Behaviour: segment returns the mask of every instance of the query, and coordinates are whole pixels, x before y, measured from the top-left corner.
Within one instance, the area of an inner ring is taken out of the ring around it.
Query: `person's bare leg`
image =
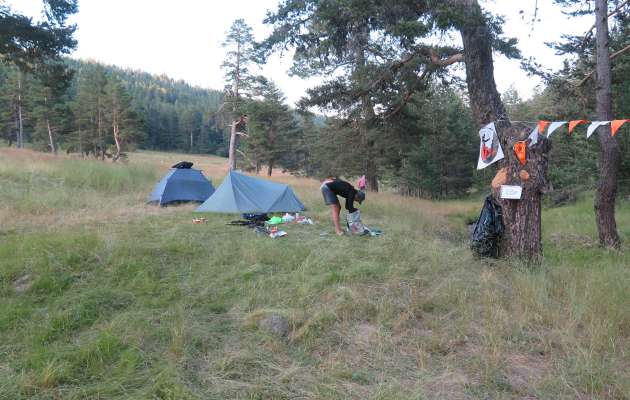
[[[337,235],[343,235],[343,230],[341,229],[340,222],[340,205],[338,204],[332,204],[331,207],[333,223],[334,223],[335,229]]]

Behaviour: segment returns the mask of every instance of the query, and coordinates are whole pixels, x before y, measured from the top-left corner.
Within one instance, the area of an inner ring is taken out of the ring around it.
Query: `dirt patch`
[[[446,371],[437,377],[431,378],[425,392],[429,398],[438,399],[460,400],[466,399],[465,391],[466,385],[470,384],[470,379],[461,371],[454,370],[452,371]]]
[[[507,381],[511,387],[518,391],[522,391],[529,387],[537,386],[548,373],[550,369],[547,361],[542,355],[522,354],[512,354],[507,357],[507,365],[505,373]]]

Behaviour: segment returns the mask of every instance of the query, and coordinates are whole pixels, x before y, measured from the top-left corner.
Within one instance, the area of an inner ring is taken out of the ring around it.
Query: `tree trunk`
[[[120,157],[122,149],[122,142],[117,118],[115,115],[114,119],[113,128],[113,133],[116,149],[116,153],[113,158],[114,163],[115,162],[120,159]]]
[[[18,83],[18,100],[17,104],[18,112],[18,125],[17,146],[19,149],[24,147],[23,125],[22,102],[22,74],[19,69],[17,73]]]
[[[358,123],[359,135],[365,153],[361,155],[364,159],[364,173],[366,177],[366,186],[369,191],[378,192],[378,166],[375,160],[376,154],[376,149],[375,142],[370,137],[370,124],[375,118],[373,104],[372,100],[365,89],[365,93],[361,97],[361,119]],[[370,33],[368,23],[368,21],[360,21],[354,27],[354,38],[353,43],[355,60],[354,71],[355,79],[357,79],[360,87],[364,89],[367,84],[366,82],[364,69],[366,65],[365,51],[368,46]]]
[[[49,139],[49,145],[51,149],[51,152],[56,155],[57,154],[57,150],[56,146],[54,142],[53,133],[51,128],[49,119],[47,118],[46,117],[47,131],[48,129]]]
[[[268,163],[267,176],[271,177],[272,175],[272,173],[274,161],[275,160],[271,159],[267,161],[269,162]]]
[[[236,128],[238,121],[233,121],[231,125],[231,130],[229,147],[228,162],[228,166],[229,170],[236,170],[236,157],[235,153],[236,139]]]
[[[190,134],[190,153],[194,152],[193,151],[193,131],[191,127]]]
[[[105,151],[103,138],[102,133],[102,112],[100,104],[100,99],[98,105],[97,120],[97,124],[98,140],[99,144],[98,144],[100,151],[100,156],[101,160],[105,160]],[[94,154],[97,158],[99,157],[98,153]]]
[[[598,136],[600,144],[599,176],[596,197],[594,205],[600,244],[609,247],[619,247],[620,239],[616,228],[615,211],[615,206],[617,190],[617,178],[620,161],[620,154],[619,145],[616,138],[612,136],[610,125],[598,127]],[[598,119],[602,121],[612,121],[612,78],[611,63],[609,55],[608,11],[607,0],[595,0],[596,25],[597,70],[596,106]]]
[[[478,124],[482,126],[494,121],[506,157],[498,166],[507,168],[508,178],[506,184],[523,186],[521,200],[500,200],[498,191],[493,192],[494,196],[502,206],[505,231],[500,248],[502,256],[523,258],[530,261],[542,255],[541,234],[541,195],[547,184],[548,153],[550,149],[550,142],[542,138],[538,145],[527,149],[527,165],[521,167],[513,151],[513,146],[516,141],[526,139],[529,132],[512,127],[496,87],[493,70],[492,39],[487,24],[477,0],[455,0],[454,2],[463,12],[462,24],[458,27],[463,40],[467,82],[472,111]],[[524,182],[519,176],[519,171],[523,169],[530,173],[530,178]]]

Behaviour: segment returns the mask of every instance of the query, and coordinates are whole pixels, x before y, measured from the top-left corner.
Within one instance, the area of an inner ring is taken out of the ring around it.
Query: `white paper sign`
[[[479,130],[480,142],[480,149],[477,169],[480,170],[504,158],[504,154],[500,144],[494,123],[490,123]]]
[[[500,197],[503,199],[513,199],[518,200],[521,198],[522,192],[522,187],[520,186],[502,185],[501,188],[500,193]]]

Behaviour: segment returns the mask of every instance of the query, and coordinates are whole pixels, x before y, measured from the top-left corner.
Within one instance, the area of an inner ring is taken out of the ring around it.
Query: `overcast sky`
[[[271,30],[262,23],[267,10],[274,9],[279,0],[178,0],[79,0],[79,13],[71,19],[78,27],[76,34],[79,48],[71,55],[76,58],[97,60],[109,64],[166,75],[206,88],[222,89],[224,85],[220,65],[224,57],[224,50],[221,46],[225,33],[235,19],[242,18],[251,26],[257,39],[263,39]],[[592,25],[591,17],[570,18],[562,14],[551,0],[539,0],[538,21],[531,25],[536,0],[482,0],[483,6],[506,17],[505,32],[519,39],[519,46],[525,57],[534,56],[538,62],[550,68],[560,68],[563,59],[545,46],[544,42],[558,40],[563,33],[582,33]],[[317,77],[306,81],[287,75],[291,58],[277,56],[270,60],[262,73],[275,81],[293,104],[305,93],[305,89],[319,81]],[[495,75],[500,93],[514,85],[523,98],[530,97],[539,83],[538,79],[530,77],[520,70],[518,62],[495,56]],[[29,15],[36,16],[41,13],[41,0],[4,0],[11,6]]]

